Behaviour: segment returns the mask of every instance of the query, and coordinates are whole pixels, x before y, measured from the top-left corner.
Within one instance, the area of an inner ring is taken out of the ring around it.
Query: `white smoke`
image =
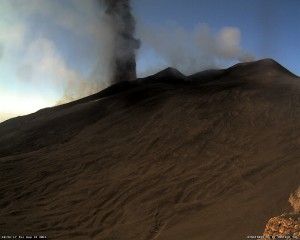
[[[166,28],[155,28],[140,24],[138,30],[139,37],[140,37],[143,44],[154,50],[158,57],[162,58],[167,66],[170,66],[178,69],[186,74],[194,73],[205,69],[222,67],[223,63],[231,61],[239,61],[243,62],[256,60],[252,53],[243,50],[241,46],[241,33],[239,29],[234,27],[227,27],[223,28],[217,32],[211,30],[208,25],[200,24],[197,26],[190,32],[180,27],[169,26]]]
[[[1,65],[0,72],[1,76],[8,76],[8,72],[14,74],[14,79],[10,78],[1,79],[1,85],[16,86],[16,89],[23,89],[27,92],[36,92],[38,99],[54,96],[53,103],[60,99],[60,103],[64,101],[70,101],[98,91],[109,85],[112,56],[114,49],[114,35],[111,28],[104,19],[105,7],[100,5],[100,0],[0,0],[0,61]],[[190,32],[180,27],[156,28],[138,24],[137,37],[141,39],[143,49],[152,49],[157,58],[153,61],[146,64],[146,71],[154,73],[158,69],[170,66],[177,68],[187,74],[197,72],[209,68],[220,67],[225,61],[248,61],[254,59],[251,53],[244,51],[241,46],[241,34],[238,28],[230,27],[224,28],[215,33],[206,25],[198,25],[194,30]],[[0,88],[0,97],[5,95]],[[146,59],[141,54],[139,57]]]
[[[43,93],[54,93],[58,98],[62,98],[59,103],[80,98],[101,90],[109,84],[107,80],[109,75],[108,64],[110,59],[112,37],[109,29],[102,20],[104,9],[96,0],[32,0],[28,1],[18,0],[1,0],[0,5],[0,61],[5,62],[9,65],[10,72],[14,72],[15,79],[7,79],[4,81],[9,81],[19,88],[24,88],[27,90]],[[61,43],[70,46],[74,51],[67,56],[61,52],[63,47]],[[83,71],[76,66],[72,66],[67,58],[84,65],[86,69]],[[65,43],[58,40],[61,33],[66,34]],[[45,23],[39,25],[39,21]]]

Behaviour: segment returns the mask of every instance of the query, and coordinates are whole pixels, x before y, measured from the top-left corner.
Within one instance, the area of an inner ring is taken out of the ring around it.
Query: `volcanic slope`
[[[267,59],[254,62],[239,64],[224,70],[211,70],[188,76],[183,75],[175,69],[170,68],[150,77],[116,84],[99,93],[68,104],[41,110],[33,114],[12,119],[0,124],[0,235],[46,235],[50,239],[149,240],[153,239],[166,240],[218,240],[222,239],[241,240],[253,235],[261,235],[269,218],[290,211],[287,200],[291,192],[300,185],[300,79],[271,59]]]

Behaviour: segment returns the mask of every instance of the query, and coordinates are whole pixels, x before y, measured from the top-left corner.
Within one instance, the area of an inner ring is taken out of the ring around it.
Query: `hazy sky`
[[[96,0],[0,0],[0,121],[11,116],[20,115],[32,112],[44,107],[53,106],[59,102],[85,96],[107,86],[107,61],[109,53],[110,40],[107,27],[102,20],[103,7],[99,6]],[[183,73],[188,74],[210,68],[218,68],[227,67],[240,61],[248,61],[268,57],[273,58],[296,74],[300,76],[300,27],[300,0],[223,0],[132,0],[132,8],[137,21],[137,31],[136,36],[141,39],[142,46],[137,55],[137,71],[139,76],[145,76],[169,66],[177,67]]]

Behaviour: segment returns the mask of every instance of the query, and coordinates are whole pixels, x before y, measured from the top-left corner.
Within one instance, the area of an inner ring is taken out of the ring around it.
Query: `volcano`
[[[224,70],[209,70],[189,76],[184,75],[175,69],[169,68],[152,76],[132,81],[120,82],[94,95],[63,105],[45,109],[29,115],[8,120],[0,124],[0,236],[46,236],[50,239],[157,240],[218,240],[222,239],[239,240],[252,236],[262,235],[265,226],[269,219],[291,209],[287,200],[291,194],[300,184],[300,79],[272,59],[265,59],[259,61],[239,64]]]

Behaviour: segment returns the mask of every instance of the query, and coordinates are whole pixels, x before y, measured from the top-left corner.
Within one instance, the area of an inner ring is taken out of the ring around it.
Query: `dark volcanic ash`
[[[110,65],[111,75],[112,73],[111,79],[112,83],[131,80],[136,79],[136,67],[135,52],[140,46],[140,41],[134,37],[135,31],[135,20],[131,12],[131,6],[129,0],[103,0],[106,7],[105,16],[105,20],[109,26],[113,36],[112,41],[112,57]]]

